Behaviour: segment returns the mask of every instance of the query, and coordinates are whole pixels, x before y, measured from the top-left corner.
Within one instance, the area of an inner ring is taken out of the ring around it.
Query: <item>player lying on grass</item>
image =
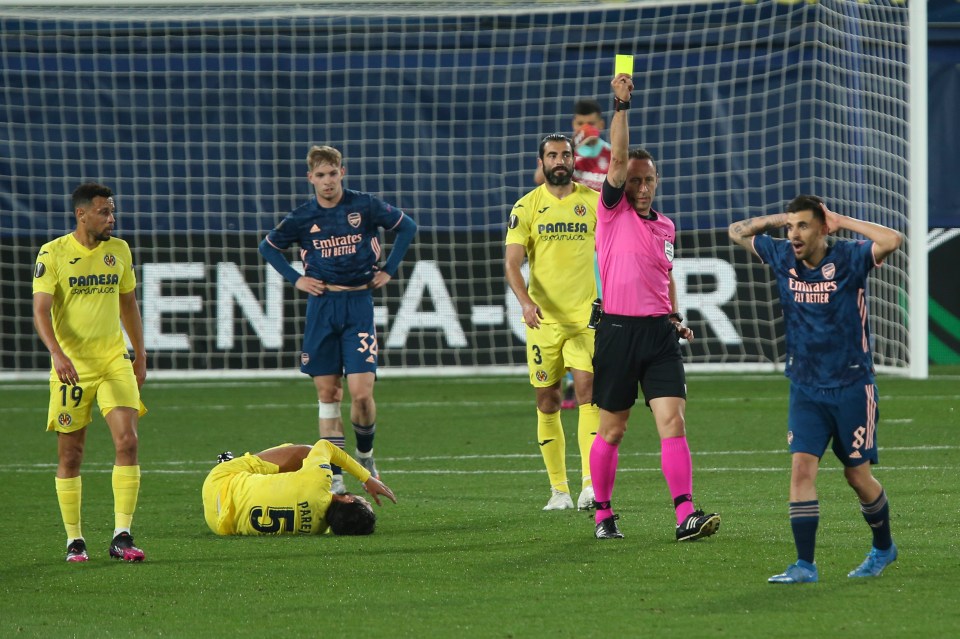
[[[331,463],[335,463],[356,478],[379,506],[381,494],[396,503],[394,492],[346,453],[326,440],[320,440],[314,446],[285,444],[257,453],[235,458],[232,453],[222,453],[204,483],[202,491],[205,520],[212,531],[219,535],[322,534],[328,530],[338,535],[368,535],[374,532],[376,517],[368,501],[361,496],[331,493],[332,476]]]

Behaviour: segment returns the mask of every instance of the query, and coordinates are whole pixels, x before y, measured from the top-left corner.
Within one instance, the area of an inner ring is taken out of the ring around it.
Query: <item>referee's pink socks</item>
[[[619,446],[607,442],[598,434],[594,439],[590,452],[590,470],[592,483],[595,495],[595,500],[598,505],[594,518],[597,523],[611,516],[613,512],[609,505],[611,499],[618,463],[618,454]],[[606,508],[600,508],[601,504],[606,504]]]
[[[661,439],[661,469],[674,502],[677,521],[679,526],[687,517],[695,511],[692,499],[692,490],[693,476],[691,456],[687,440],[685,436]]]

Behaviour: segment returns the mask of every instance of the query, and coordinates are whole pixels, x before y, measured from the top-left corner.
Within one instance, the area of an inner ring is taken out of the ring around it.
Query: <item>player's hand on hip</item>
[[[675,327],[680,338],[692,342],[694,339],[694,332],[690,328],[683,325],[679,323],[675,323]]]
[[[301,276],[297,281],[295,287],[297,289],[312,295],[322,295],[327,289],[325,282],[309,276]]]
[[[367,481],[363,483],[364,490],[372,497],[378,506],[382,504],[378,496],[383,495],[389,499],[394,503],[398,502],[392,490],[379,480],[372,476]]]
[[[59,380],[64,384],[75,385],[79,384],[79,376],[70,358],[61,352],[52,355],[53,366]]]
[[[535,304],[523,305],[523,320],[526,325],[531,328],[538,329],[540,326],[543,315],[542,310]]]
[[[368,288],[373,289],[377,289],[381,288],[387,284],[392,278],[391,276],[383,271],[377,271],[374,276],[370,283],[368,284]]]
[[[623,102],[630,102],[631,94],[634,89],[634,85],[631,76],[627,74],[622,73],[615,76],[611,82],[614,94],[616,98]]]

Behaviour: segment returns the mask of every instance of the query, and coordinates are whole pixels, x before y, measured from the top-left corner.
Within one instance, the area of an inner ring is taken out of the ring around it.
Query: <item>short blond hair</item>
[[[336,167],[342,166],[342,155],[339,150],[331,146],[323,145],[313,145],[310,149],[306,157],[308,168],[312,172],[319,164],[328,163]]]

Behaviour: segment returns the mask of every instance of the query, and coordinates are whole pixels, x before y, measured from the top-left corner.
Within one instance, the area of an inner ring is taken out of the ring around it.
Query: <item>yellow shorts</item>
[[[219,535],[228,535],[237,532],[232,529],[233,513],[228,511],[230,502],[227,498],[229,480],[239,474],[279,474],[279,467],[275,465],[247,452],[245,455],[216,465],[207,476],[202,487],[202,497],[205,520],[210,530]]]
[[[554,323],[541,325],[539,329],[526,328],[527,358],[531,384],[535,387],[549,387],[560,382],[567,369],[576,369],[593,373],[592,359],[594,352],[594,339],[595,331],[579,323]]]
[[[113,408],[126,407],[137,409],[141,417],[148,411],[140,400],[140,395],[131,360],[120,354],[116,358],[89,362],[73,361],[80,381],[77,386],[61,383],[55,372],[51,371],[47,430],[67,433],[77,431],[87,426],[92,420],[92,408],[95,399],[105,417]]]

